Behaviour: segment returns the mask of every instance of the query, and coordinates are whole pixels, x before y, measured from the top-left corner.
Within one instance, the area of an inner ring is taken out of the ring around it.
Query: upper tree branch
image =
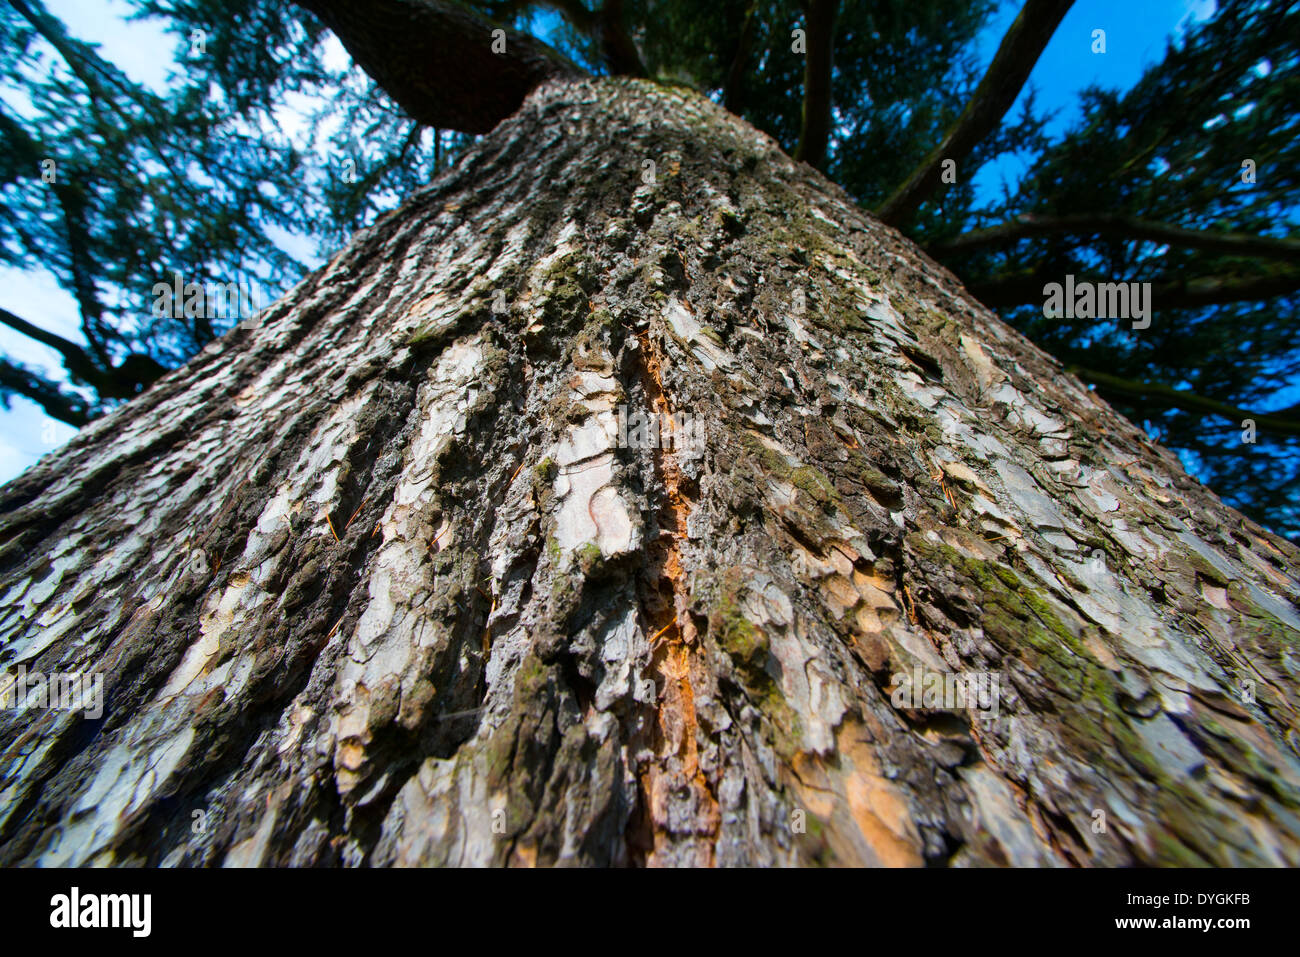
[[[1090,236],[1147,241],[1219,253],[1261,257],[1284,261],[1300,261],[1300,240],[1247,234],[1196,230],[1123,216],[1103,214],[1054,217],[1025,214],[1010,222],[969,232],[929,248],[932,255],[943,256],[995,245],[1009,244],[1026,238],[1059,235]]]
[[[1005,36],[990,66],[961,115],[939,144],[879,208],[875,213],[882,221],[896,226],[907,221],[940,184],[943,161],[950,159],[959,163],[987,136],[994,131],[1014,103],[1043,50],[1074,0],[1028,0]]]
[[[744,109],[746,89],[745,82],[747,66],[756,30],[757,0],[750,0],[744,14],[737,38],[736,50],[724,82],[723,91],[723,104],[726,109],[736,115],[742,115]]]
[[[1253,420],[1258,430],[1288,435],[1300,435],[1300,420],[1282,413],[1255,413],[1224,403],[1165,385],[1126,379],[1106,373],[1076,366],[1067,366],[1068,371],[1093,384],[1103,393],[1124,396],[1190,412],[1196,412],[1220,416],[1235,422],[1241,422],[1247,419]]]
[[[84,399],[74,393],[64,392],[54,383],[33,372],[6,359],[0,357],[0,395],[16,393],[38,404],[51,417],[78,428],[91,421],[90,411]]]
[[[95,389],[101,398],[131,398],[166,372],[166,368],[147,355],[136,353],[129,355],[117,366],[112,365],[111,360],[102,363],[76,343],[39,327],[0,307],[0,323],[59,352],[63,359],[63,365],[73,376]],[[24,392],[30,398],[43,404],[43,400],[36,397],[38,393]],[[61,400],[56,400],[56,407],[60,407]]]
[[[804,0],[806,43],[803,108],[799,140],[793,157],[820,169],[824,166],[832,123],[832,85],[834,30],[838,0]]]
[[[536,0],[540,4],[556,11],[576,30],[595,40],[600,49],[600,55],[609,74],[645,77],[647,73],[635,44],[626,30],[623,0],[604,0],[598,10],[591,9],[581,0]],[[529,0],[510,0],[492,11],[493,16],[510,19],[534,4]]]
[[[67,240],[68,274],[82,317],[82,328],[100,367],[112,366],[105,341],[113,332],[106,323],[96,289],[95,278],[99,270],[93,258],[91,237],[85,222],[86,199],[81,189],[68,179],[66,167],[61,179],[57,177],[49,187],[57,203]],[[47,155],[38,142],[17,122],[0,109],[0,132],[6,147],[28,166],[33,176],[37,174],[37,163]]]
[[[626,29],[623,10],[623,0],[605,0],[597,17],[599,28],[599,39],[606,67],[610,74],[643,77],[647,74],[636,47]]]
[[[12,329],[59,352],[67,370],[88,384],[94,385],[102,375],[102,369],[81,346],[56,334],[40,328],[5,309],[0,308],[0,322]]]
[[[370,0],[363,4],[348,0],[296,0],[333,31],[353,58],[412,118],[425,125],[474,133],[484,133],[515,112],[531,89],[553,76],[580,76],[584,72],[541,41],[498,24],[448,0]],[[505,52],[494,54],[492,31],[505,30]]]

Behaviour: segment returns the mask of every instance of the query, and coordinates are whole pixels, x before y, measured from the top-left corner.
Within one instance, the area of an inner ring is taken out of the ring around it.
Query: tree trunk
[[[52,864],[1071,865],[1300,863],[1296,548],[1224,506],[1162,450],[964,292],[954,278],[744,122],[690,92],[632,80],[551,80],[425,191],[356,237],[328,266],[0,491],[0,658],[9,672],[103,673],[104,715],[33,708],[0,710],[0,862]],[[988,677],[996,698],[909,697],[908,679],[937,672]]]

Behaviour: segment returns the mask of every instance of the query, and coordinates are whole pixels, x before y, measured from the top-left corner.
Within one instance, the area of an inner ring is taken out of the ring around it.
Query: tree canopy
[[[753,123],[949,266],[973,292],[1166,444],[1231,504],[1288,536],[1300,536],[1300,410],[1286,390],[1299,380],[1293,331],[1300,280],[1296,141],[1300,3],[1221,0],[1213,17],[1191,26],[1130,90],[1088,89],[1076,124],[1054,135],[1025,81],[1071,4],[1068,0],[1028,0],[986,67],[975,56],[975,40],[997,12],[995,0],[564,0],[451,3],[438,0],[376,0],[363,6],[325,0],[131,0],[136,16],[160,19],[174,36],[176,68],[162,91],[134,81],[36,0],[6,0],[0,17],[0,263],[51,272],[78,303],[81,342],[52,333],[36,302],[21,312],[0,309],[0,322],[52,348],[63,368],[55,374],[0,357],[0,399],[23,396],[61,420],[78,426],[138,393],[218,336],[237,318],[200,309],[150,310],[156,283],[256,281],[270,296],[284,290],[310,266],[290,238],[309,240],[321,254],[413,192],[511,109],[538,77],[565,72],[638,75],[696,88]],[[1044,286],[1068,276],[1104,283],[1150,282],[1154,319],[1146,329],[1118,319],[1061,319],[1045,314]],[[1011,192],[997,197],[975,188],[979,170],[1012,155],[1029,170]],[[409,18],[409,50],[367,42],[366,21]],[[351,64],[330,59],[329,30],[342,36]],[[510,55],[493,57],[488,32],[499,26]],[[286,118],[307,110],[304,130],[284,130]],[[421,30],[421,17],[436,9],[440,30]]]

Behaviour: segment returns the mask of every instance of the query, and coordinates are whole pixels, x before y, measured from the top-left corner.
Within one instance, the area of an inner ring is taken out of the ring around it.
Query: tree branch
[[[1077,366],[1066,366],[1067,371],[1093,383],[1102,392],[1156,403],[1165,407],[1220,416],[1237,424],[1249,418],[1255,422],[1257,430],[1289,435],[1300,435],[1300,420],[1273,413],[1255,413],[1224,403],[1165,385],[1126,379],[1106,373]]]
[[[738,34],[736,49],[723,86],[723,105],[729,111],[738,116],[743,114],[746,90],[745,86],[746,68],[753,43],[756,25],[757,0],[750,0],[745,12],[741,27]]]
[[[425,125],[474,133],[484,133],[515,112],[531,89],[551,77],[583,75],[583,71],[541,41],[498,24],[448,0],[370,0],[362,5],[349,0],[297,0],[299,5],[314,14],[335,33],[354,59],[412,118]],[[505,30],[505,52],[493,53],[493,30]]]
[[[67,370],[93,387],[102,375],[102,371],[92,358],[90,354],[79,345],[56,334],[40,328],[5,309],[0,308],[0,322],[12,329],[59,352]]]
[[[549,7],[559,13],[578,31],[590,35],[594,35],[598,26],[597,13],[586,6],[583,0],[539,0],[541,5]],[[523,0],[517,7],[524,7],[529,6],[527,0]]]
[[[642,77],[648,75],[636,47],[626,29],[623,11],[623,0],[604,0],[597,18],[599,25],[599,38],[606,67],[611,75]]]
[[[101,367],[112,365],[103,339],[114,333],[103,320],[103,308],[98,298],[94,278],[98,269],[91,252],[91,239],[84,222],[86,201],[80,187],[71,184],[66,166],[61,180],[57,179],[49,187],[57,202],[67,241],[69,279],[82,316],[82,328]],[[22,126],[0,109],[0,129],[7,147],[31,164],[32,175],[36,175],[36,162],[46,154],[39,143],[30,136]]]
[[[1300,270],[1287,270],[1256,277],[1203,277],[1187,280],[1151,279],[1151,304],[1158,309],[1194,308],[1246,301],[1259,301],[1300,290]],[[1044,285],[1061,281],[1062,276],[1035,275],[1011,277],[968,287],[968,291],[983,304],[992,308],[1003,308],[1045,301]]]
[[[0,307],[0,322],[14,330],[59,352],[63,359],[64,366],[73,376],[96,390],[101,398],[132,398],[169,370],[151,357],[141,353],[131,353],[119,365],[99,364],[82,346],[41,328]],[[25,375],[34,375],[23,370]]]
[[[1024,214],[1009,222],[963,234],[927,248],[931,255],[942,257],[990,246],[1014,243],[1022,239],[1059,235],[1092,236],[1147,241],[1226,254],[1260,257],[1284,261],[1300,261],[1300,240],[1247,234],[1189,229],[1125,216],[1104,214],[1053,217]]]
[[[8,408],[7,394],[18,394],[36,403],[51,417],[78,428],[88,423],[91,418],[88,407],[84,399],[76,394],[63,392],[56,384],[23,367],[0,357],[0,401]]]
[[[558,12],[576,30],[589,36],[598,43],[603,61],[610,74],[644,77],[647,73],[635,45],[626,30],[623,0],[604,0],[599,9],[594,11],[581,0],[540,0],[541,4]],[[528,3],[518,2],[502,8],[512,16]]]
[[[987,136],[996,128],[1014,103],[1042,52],[1074,0],[1028,0],[1004,37],[997,53],[965,109],[940,143],[876,211],[877,218],[895,227],[907,221],[940,184],[943,161],[953,160],[959,163]]]
[[[802,118],[799,139],[793,157],[819,169],[824,167],[832,123],[832,86],[834,31],[838,0],[804,0],[805,22],[807,28]]]

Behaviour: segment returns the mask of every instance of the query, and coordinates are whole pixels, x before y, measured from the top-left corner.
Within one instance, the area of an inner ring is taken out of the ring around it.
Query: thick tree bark
[[[1140,432],[966,294],[951,276],[766,137],[703,98],[639,80],[550,81],[437,181],[277,302],[0,491],[0,629],[5,667],[105,674],[105,712],[0,711],[0,861],[47,864],[1071,864],[1300,862],[1296,548],[1229,510]],[[997,715],[898,700],[895,676],[915,669],[1001,675]],[[688,449],[619,447],[619,410],[697,415],[706,441]]]

